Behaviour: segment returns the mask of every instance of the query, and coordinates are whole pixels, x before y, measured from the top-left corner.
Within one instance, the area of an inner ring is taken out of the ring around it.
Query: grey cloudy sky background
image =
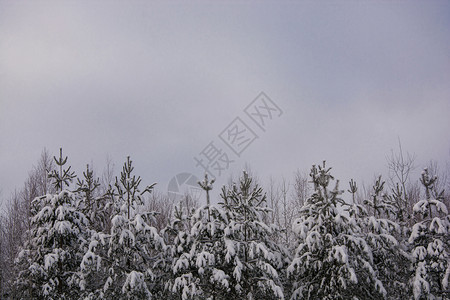
[[[229,124],[262,90],[285,111],[233,164],[223,179],[243,168],[246,161],[263,179],[270,175],[290,177],[297,168],[307,171],[311,164],[327,160],[344,183],[351,177],[370,182],[374,175],[386,172],[386,157],[401,139],[404,149],[416,154],[419,168],[432,159],[443,164],[450,160],[450,1],[346,2],[233,2],[57,1],[0,1],[0,188],[6,196],[21,185],[45,146],[55,155],[62,146],[78,174],[86,163],[94,162],[100,172],[108,155],[112,158],[118,172],[127,155],[131,155],[145,183],[157,181],[163,191],[172,176],[185,171],[202,175],[193,158]]]

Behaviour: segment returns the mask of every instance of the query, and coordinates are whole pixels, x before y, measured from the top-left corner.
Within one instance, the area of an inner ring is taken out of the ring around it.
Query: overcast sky
[[[170,178],[181,172],[189,172],[201,177],[202,171],[193,160],[212,142],[234,161],[221,175],[222,181],[249,163],[262,179],[270,176],[291,178],[296,169],[306,170],[325,159],[345,185],[351,177],[369,182],[375,174],[386,172],[386,155],[396,148],[400,137],[404,149],[417,155],[416,166],[423,167],[431,158],[444,165],[450,158],[450,1],[421,1],[261,2],[226,2],[80,1],[0,1],[0,187],[3,198],[20,187],[45,146],[54,155],[61,146],[78,174],[86,163],[93,162],[100,173],[107,156],[113,158],[118,172],[127,155],[131,156],[144,183],[159,182],[159,188],[164,191]],[[224,144],[219,135],[238,116],[258,137],[238,157]],[[244,109],[263,91],[283,111],[267,121],[264,132],[245,114]]]

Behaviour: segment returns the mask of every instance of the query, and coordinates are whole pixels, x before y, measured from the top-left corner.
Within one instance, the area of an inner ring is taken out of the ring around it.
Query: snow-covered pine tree
[[[99,190],[100,184],[100,179],[95,176],[93,171],[87,164],[86,169],[83,173],[83,180],[78,178],[76,183],[77,187],[76,192],[80,194],[79,208],[85,215],[88,219],[90,223],[89,227],[97,231],[101,231],[107,226],[108,222],[109,215],[107,210],[105,209],[107,205],[107,195],[101,195]]]
[[[60,193],[35,198],[32,203],[31,229],[28,235],[30,238],[26,242],[16,261],[20,269],[18,279],[14,282],[20,298],[27,299],[75,299],[80,297],[80,291],[78,287],[79,275],[79,266],[83,255],[82,250],[85,243],[84,234],[88,222],[83,213],[77,210],[76,205],[77,200],[75,194],[63,189],[74,177],[69,168],[63,169],[68,157],[62,159],[62,149],[59,160],[55,159],[60,168],[59,172],[52,173],[55,186],[60,189]]]
[[[109,234],[99,232],[92,235],[88,249],[81,263],[81,269],[83,273],[83,279],[80,283],[81,288],[86,289],[86,297],[96,299],[149,299],[152,295],[151,291],[155,281],[153,270],[153,265],[161,254],[165,246],[155,227],[150,226],[154,212],[136,213],[138,206],[143,204],[143,194],[152,190],[155,184],[148,186],[142,191],[138,188],[142,178],[134,176],[132,162],[128,156],[121,173],[120,179],[116,178],[114,189],[111,193],[114,197],[114,212],[111,222],[111,230]],[[100,277],[100,285],[94,285],[89,280],[93,276]]]
[[[77,204],[78,209],[85,214],[89,223],[88,227],[85,233],[86,239],[90,241],[95,240],[99,240],[101,236],[104,241],[105,235],[101,232],[107,223],[107,219],[108,215],[105,209],[106,201],[106,197],[99,195],[99,179],[94,176],[94,172],[87,164],[86,169],[83,173],[83,180],[78,178],[76,183],[77,187],[76,191],[79,195],[79,200]],[[85,274],[81,273],[82,281],[80,282],[83,290],[83,296],[88,295],[91,290],[94,290],[102,284],[102,279],[106,276],[100,269],[97,273],[92,273],[88,276]],[[87,252],[89,248],[89,243],[88,242],[83,250],[83,254]],[[88,286],[90,287],[86,291],[86,281],[89,282]]]
[[[293,291],[291,299],[372,299],[383,298],[386,293],[381,281],[377,277],[373,265],[371,249],[362,236],[361,229],[354,217],[343,211],[342,205],[346,203],[338,196],[344,192],[339,189],[337,180],[334,189],[330,190],[328,186],[334,178],[330,174],[330,168],[326,168],[324,161],[322,166],[313,166],[310,174],[314,187],[314,193],[306,202],[301,211],[301,217],[294,222],[293,229],[298,236],[299,242],[294,258],[287,270],[289,275],[293,282]]]
[[[223,201],[221,204],[227,215],[228,223],[224,230],[225,253],[221,277],[227,279],[230,287],[228,297],[252,299],[284,299],[283,289],[280,282],[279,271],[283,266],[283,258],[277,245],[270,238],[273,229],[263,222],[263,216],[270,210],[264,206],[266,198],[261,187],[244,171],[237,186],[234,182],[230,187],[223,186],[221,196]]]
[[[159,288],[160,298],[169,299],[183,299],[183,294],[185,299],[192,297],[196,294],[196,290],[191,283],[192,276],[182,276],[183,273],[176,268],[174,273],[174,266],[178,264],[188,267],[189,263],[184,254],[189,252],[192,242],[188,223],[191,218],[187,215],[189,210],[184,210],[180,200],[179,206],[174,206],[173,216],[170,222],[161,232],[167,246],[165,250],[165,254],[156,266],[157,266],[160,278],[159,282],[161,283]],[[175,281],[179,278],[177,283],[175,286]]]
[[[99,186],[99,179],[94,177],[94,172],[89,167],[89,163],[86,166],[86,171],[83,172],[83,179],[78,178],[76,183],[77,187],[76,191],[83,195],[83,199],[80,204],[80,209],[92,223],[92,221],[94,218],[94,211],[93,207],[95,203],[96,191]]]
[[[411,282],[415,300],[422,299],[450,299],[450,292],[448,282],[450,271],[449,251],[450,243],[450,216],[447,208],[441,201],[443,192],[436,191],[434,184],[438,177],[430,177],[427,169],[424,169],[421,176],[421,182],[425,189],[425,198],[414,205],[413,209],[414,213],[418,218],[418,222],[413,226],[409,241],[412,249],[411,253],[414,260],[413,265],[414,271]]]
[[[70,167],[69,165],[67,169],[64,169],[64,165],[67,163],[68,157],[63,158],[62,149],[61,147],[60,150],[60,155],[58,159],[54,156],[54,160],[57,166],[58,169],[59,166],[59,170],[56,169],[49,171],[48,177],[52,179],[53,179],[53,183],[57,191],[63,191],[65,185],[66,186],[68,187],[75,177],[75,173],[71,170],[71,165]]]
[[[387,292],[388,299],[407,299],[412,296],[407,287],[409,260],[409,256],[405,247],[399,243],[395,237],[400,231],[400,226],[390,218],[395,218],[395,208],[393,207],[391,197],[384,192],[384,188],[385,182],[380,175],[375,181],[372,192],[369,198],[364,201],[365,207],[358,208],[359,215],[357,219],[363,231],[365,239],[372,249],[374,268],[377,273],[378,277],[382,282]],[[349,214],[352,215],[356,211],[352,209]]]
[[[212,188],[213,180],[209,181],[206,174],[205,179],[198,184],[206,191],[207,200],[207,204],[197,209],[191,217],[192,226],[190,231],[187,235],[189,239],[188,247],[177,245],[178,250],[185,249],[185,252],[179,252],[175,258],[172,267],[173,274],[175,275],[172,288],[172,292],[177,293],[181,299],[190,299],[198,297],[202,299],[213,299],[215,300],[228,298],[230,289],[229,277],[223,272],[225,251],[224,230],[228,223],[227,216],[223,210],[209,203],[209,192]],[[182,242],[180,238],[175,242]]]

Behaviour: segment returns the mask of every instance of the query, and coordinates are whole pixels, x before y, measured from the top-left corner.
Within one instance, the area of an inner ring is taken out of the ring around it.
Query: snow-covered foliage
[[[380,176],[375,181],[369,198],[364,201],[365,205],[355,209],[358,205],[354,204],[349,210],[350,215],[354,215],[362,230],[365,240],[372,249],[373,265],[376,272],[387,292],[385,296],[391,299],[403,299],[410,298],[409,290],[407,286],[406,279],[408,277],[409,257],[405,248],[399,242],[396,237],[401,232],[400,225],[391,219],[395,214],[395,209],[392,204],[392,199],[385,193],[384,188],[385,183]]]
[[[427,169],[425,169],[422,174],[421,182],[425,188],[425,194],[426,198],[417,202],[414,206],[413,210],[419,221],[413,226],[409,241],[411,245],[411,253],[413,260],[414,271],[412,275],[411,282],[414,298],[415,300],[422,299],[450,299],[450,291],[448,285],[448,281],[450,266],[449,256],[450,238],[450,218],[446,207],[439,199],[442,193],[438,193],[435,189],[434,184],[437,179],[436,177],[430,177]],[[438,199],[433,199],[432,196],[437,196]]]
[[[180,201],[179,207],[175,206],[173,216],[171,222],[161,231],[161,235],[164,239],[167,245],[165,249],[164,254],[157,265],[160,285],[158,288],[160,298],[171,299],[181,299],[184,294],[185,299],[191,297],[196,294],[195,289],[191,283],[192,274],[183,271],[189,269],[189,261],[184,254],[189,252],[192,245],[192,240],[190,234],[190,218],[188,210],[184,211]]]
[[[239,188],[235,185],[231,188],[223,187],[221,208],[211,205],[200,207],[190,218],[190,226],[186,226],[178,234],[174,241],[174,259],[172,265],[172,270],[174,277],[171,287],[171,292],[181,299],[226,299],[233,297],[240,299],[284,299],[283,291],[278,272],[283,268],[282,257],[277,246],[270,241],[271,229],[262,220],[262,216],[268,210],[263,206],[265,198],[260,187],[251,185],[253,181],[245,172],[239,183]],[[213,188],[206,176],[204,181],[198,184],[207,192]]]
[[[293,229],[298,235],[298,246],[295,252],[295,256],[287,271],[293,281],[293,288],[292,299],[364,299],[381,298],[386,295],[386,291],[374,268],[372,249],[363,237],[361,228],[355,218],[344,212],[342,206],[346,203],[338,196],[344,192],[339,189],[337,180],[334,190],[329,189],[330,182],[334,179],[330,174],[330,168],[326,168],[324,161],[323,166],[313,166],[310,174],[314,187],[314,192],[302,209],[300,218],[295,221]]]
[[[88,221],[84,214],[77,209],[77,195],[67,190],[63,190],[63,186],[68,186],[74,177],[69,167],[63,168],[67,162],[67,157],[63,159],[61,148],[59,159],[53,158],[59,167],[59,172],[55,170],[50,173],[48,177],[53,178],[55,187],[59,188],[59,193],[47,195],[35,198],[31,204],[31,217],[29,230],[26,235],[28,238],[16,260],[19,271],[19,275],[14,284],[14,288],[18,291],[16,296],[20,298],[57,299],[71,299],[80,297],[80,290],[78,286],[80,279],[79,267],[83,254],[83,250],[86,245],[86,236]]]
[[[82,260],[82,252],[86,242],[84,238],[88,222],[85,216],[75,208],[76,199],[75,195],[68,191],[63,191],[55,195],[48,195],[37,198],[31,203],[35,207],[41,207],[31,219],[30,239],[26,243],[17,260],[22,269],[16,282],[16,288],[21,290],[22,298],[69,299],[78,298],[80,294],[78,287],[79,277],[79,266]]]
[[[237,298],[258,299],[284,299],[284,295],[279,272],[285,266],[280,248],[269,238],[273,234],[272,228],[263,222],[263,215],[269,211],[265,205],[266,197],[261,188],[258,184],[252,184],[252,179],[245,171],[237,184],[233,184],[228,188],[223,186],[221,196],[223,201],[222,206],[227,215],[228,222],[225,227],[223,241],[225,246],[223,271],[228,278],[230,289],[229,295],[233,295]]]
[[[205,298],[212,297],[220,297],[220,295],[226,295],[230,288],[228,277],[222,269],[223,254],[225,249],[224,238],[224,230],[227,223],[227,217],[221,209],[214,206],[203,206],[196,210],[192,217],[192,229],[188,232],[181,233],[175,241],[175,258],[172,265],[172,271],[174,275],[174,281],[170,292],[180,295],[182,299],[189,299],[195,296],[200,296]],[[184,239],[184,235],[189,236],[188,240]]]
[[[450,299],[448,280],[450,275],[449,250],[450,217],[442,196],[435,186],[436,178],[429,175],[426,169],[422,175],[425,196],[414,205],[406,199],[402,189],[392,185],[388,192],[381,177],[377,178],[372,190],[362,198],[358,195],[356,182],[350,181],[350,192],[353,201],[347,203],[342,199],[337,180],[334,189],[330,188],[333,178],[325,165],[312,168],[311,175],[314,193],[292,211],[292,231],[297,237],[291,249],[279,244],[280,238],[285,232],[276,228],[274,215],[268,218],[265,194],[260,186],[246,173],[236,182],[222,188],[221,204],[210,205],[209,192],[213,187],[213,181],[206,177],[199,184],[207,194],[206,206],[192,206],[187,198],[174,207],[171,202],[165,213],[172,218],[156,229],[156,212],[146,210],[143,206],[145,193],[153,190],[153,184],[140,191],[140,177],[133,175],[132,161],[128,158],[119,177],[105,185],[110,189],[102,196],[99,190],[106,191],[105,186],[97,190],[99,183],[89,166],[73,192],[60,189],[69,186],[74,174],[64,167],[67,160],[61,153],[59,159],[54,158],[60,168],[51,174],[58,192],[35,198],[31,204],[28,231],[22,237],[25,242],[16,260],[14,283],[0,298],[27,299],[231,299]],[[404,215],[409,211],[414,211],[414,216]],[[399,204],[410,203],[401,209]]]
[[[90,228],[99,231],[103,230],[110,225],[109,216],[110,211],[108,208],[107,195],[101,195],[99,190],[100,184],[100,179],[94,176],[94,172],[87,164],[86,169],[83,173],[83,180],[78,178],[76,183],[77,187],[76,192],[80,194],[80,199],[77,205],[80,211],[84,213],[88,219],[90,224]]]
[[[165,248],[165,243],[155,228],[150,226],[153,216],[152,212],[139,214],[135,212],[138,205],[143,203],[141,197],[144,192],[150,192],[153,186],[149,186],[142,193],[139,189],[141,179],[132,174],[133,168],[129,156],[122,170],[120,182],[117,178],[113,194],[115,195],[114,204],[117,209],[111,220],[111,229],[109,234],[94,232],[91,236],[89,247],[84,256],[81,266],[83,277],[81,287],[86,290],[87,296],[91,298],[112,299],[122,298],[133,299],[148,299],[151,295],[152,286],[155,279],[153,265]],[[99,281],[89,284],[92,274],[96,274]]]

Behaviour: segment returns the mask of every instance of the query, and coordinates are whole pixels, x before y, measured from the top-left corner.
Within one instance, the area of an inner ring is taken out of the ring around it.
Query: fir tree
[[[221,196],[223,201],[222,206],[228,216],[228,222],[224,230],[225,253],[223,270],[231,288],[228,295],[236,298],[259,299],[285,299],[280,278],[279,271],[283,266],[283,261],[281,250],[269,237],[273,234],[272,228],[263,222],[263,216],[270,210],[264,206],[267,197],[257,183],[253,183],[252,179],[245,171],[240,179],[238,185],[234,184],[228,188],[223,186]]]
[[[100,186],[99,179],[94,177],[94,171],[89,169],[89,165],[86,165],[86,171],[83,172],[83,179],[81,180],[77,177],[77,191],[84,193],[84,209],[88,212],[93,211],[93,205],[94,205],[96,189]]]
[[[53,170],[49,171],[49,178],[53,179],[53,183],[56,189],[57,190],[62,191],[65,185],[68,187],[75,177],[75,173],[71,170],[71,166],[64,170],[64,166],[67,162],[68,157],[63,158],[62,152],[62,148],[60,148],[60,155],[58,159],[54,156],[54,160],[59,170]]]
[[[384,192],[385,181],[379,176],[376,180],[373,186],[370,198],[364,201],[365,206],[359,210],[360,214],[360,225],[363,229],[364,237],[369,245],[373,250],[373,259],[374,267],[387,292],[388,299],[407,299],[411,296],[407,287],[408,267],[410,258],[404,246],[395,237],[400,231],[400,226],[389,218],[395,216],[395,209],[391,197]]]
[[[107,195],[99,195],[100,180],[94,176],[94,172],[87,164],[86,169],[83,173],[83,180],[78,178],[76,183],[77,187],[76,192],[80,194],[81,200],[79,204],[80,209],[87,217],[90,222],[90,228],[91,228],[97,231],[102,231],[106,227],[108,223],[107,218],[109,217],[107,207]]]
[[[301,210],[301,217],[294,222],[293,228],[299,237],[299,243],[295,252],[295,256],[287,271],[293,281],[293,290],[292,299],[366,299],[383,298],[386,292],[373,267],[372,250],[362,237],[361,229],[354,217],[348,215],[342,211],[342,206],[346,204],[339,196],[344,192],[339,189],[337,180],[334,189],[330,190],[328,186],[333,178],[330,174],[330,168],[326,168],[324,161],[323,166],[313,166],[310,174],[314,187],[314,192]]]
[[[147,186],[142,192],[139,188],[142,178],[134,176],[132,162],[128,156],[121,173],[120,181],[117,177],[114,189],[111,193],[114,197],[114,213],[111,220],[111,229],[109,234],[97,233],[93,234],[87,251],[84,256],[81,265],[84,280],[80,284],[90,298],[105,298],[146,299],[152,296],[151,290],[155,282],[155,275],[152,267],[166,246],[155,228],[150,226],[154,212],[137,213],[137,208],[143,204],[143,194],[152,191],[154,184]],[[100,279],[101,284],[91,285],[89,279],[94,275],[103,275]]]
[[[187,299],[197,294],[195,285],[191,285],[192,275],[183,273],[189,266],[189,261],[185,255],[189,250],[192,245],[192,241],[188,223],[190,219],[188,215],[188,211],[183,209],[181,200],[179,206],[175,206],[171,222],[163,229],[161,233],[166,243],[165,255],[158,265],[158,269],[160,272],[160,279],[163,283],[159,289],[164,298],[169,299]],[[178,267],[183,265],[183,269]]]
[[[214,205],[210,205],[209,198],[209,192],[212,188],[213,180],[209,181],[206,174],[205,179],[198,184],[205,190],[207,197],[207,202],[206,206],[198,208],[191,218],[192,227],[190,231],[182,234],[188,236],[188,240],[179,238],[174,241],[178,251],[181,250],[175,258],[172,267],[173,274],[175,275],[172,288],[172,292],[177,293],[182,299],[186,299],[198,297],[212,299],[223,299],[228,296],[230,289],[229,277],[223,272],[225,251],[224,233],[228,220],[224,211]]]
[[[80,297],[78,286],[80,276],[79,267],[82,257],[82,250],[85,244],[85,234],[88,221],[82,212],[78,211],[76,205],[77,199],[76,194],[63,190],[56,194],[39,197],[32,201],[32,209],[31,228],[29,234],[30,239],[26,241],[24,246],[17,259],[18,266],[21,270],[15,284],[21,298],[60,299],[71,299]],[[67,156],[64,160],[60,158],[57,162],[60,167],[60,173],[53,173],[54,184],[61,189],[74,177],[69,168],[63,169],[67,161]],[[62,149],[60,155],[62,156]]]
[[[441,201],[443,192],[437,192],[434,185],[438,177],[430,177],[427,168],[422,173],[421,182],[425,189],[425,198],[414,205],[413,210],[419,221],[413,226],[409,241],[412,247],[413,267],[414,271],[411,282],[415,300],[422,299],[450,299],[450,293],[448,283],[448,279],[450,272],[449,254],[450,238],[450,219],[447,208]]]

